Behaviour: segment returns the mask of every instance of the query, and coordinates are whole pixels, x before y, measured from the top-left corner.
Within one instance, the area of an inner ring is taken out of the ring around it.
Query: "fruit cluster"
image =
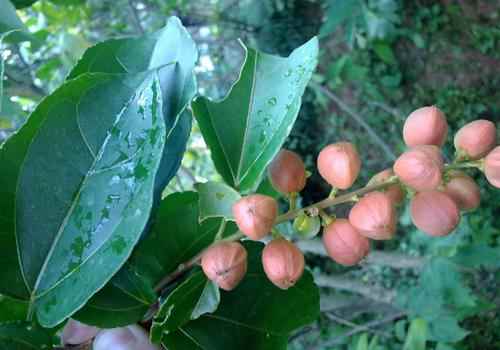
[[[278,204],[274,198],[255,193],[242,198],[233,207],[233,214],[239,229],[249,240],[260,240],[272,232],[272,238],[263,250],[262,257],[263,268],[269,280],[283,290],[294,285],[304,271],[304,256],[294,244],[283,237],[272,227],[287,219],[294,219],[294,228],[303,239],[315,236],[323,225],[323,242],[328,255],[339,264],[349,266],[357,264],[370,253],[370,240],[389,240],[395,235],[397,220],[397,207],[408,195],[410,202],[412,222],[422,231],[432,236],[443,236],[453,232],[460,220],[460,212],[478,208],[480,200],[480,190],[475,181],[460,169],[477,168],[483,171],[488,181],[494,186],[500,188],[500,146],[496,147],[496,127],[492,122],[485,120],[476,120],[462,127],[456,134],[454,140],[456,156],[452,164],[446,164],[440,151],[448,135],[448,126],[444,113],[434,106],[419,108],[408,116],[403,129],[403,137],[408,148],[395,162],[392,169],[387,169],[375,175],[364,188],[336,197],[337,191],[349,189],[357,179],[361,166],[361,160],[355,146],[348,142],[340,142],[326,146],[320,153],[317,160],[318,173],[334,188],[329,198],[302,209],[295,209],[295,197],[306,185],[307,171],[301,158],[296,153],[282,149],[267,169],[273,188],[290,198],[290,211],[279,217]],[[247,254],[243,245],[238,242],[221,241],[213,244],[202,254],[201,265],[208,278],[216,282],[224,290],[233,290],[243,278],[247,269]],[[346,202],[354,202],[347,219],[331,217],[323,210],[327,207]]]

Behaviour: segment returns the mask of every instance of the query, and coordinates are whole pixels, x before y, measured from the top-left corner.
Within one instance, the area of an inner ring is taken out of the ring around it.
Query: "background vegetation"
[[[409,111],[424,105],[435,104],[445,112],[453,131],[472,119],[483,118],[498,122],[500,118],[500,2],[496,0],[451,1],[341,0],[241,0],[50,0],[43,0],[19,12],[32,35],[27,41],[14,35],[3,41],[1,53],[4,76],[0,115],[0,143],[21,125],[36,103],[60,84],[85,48],[104,39],[153,31],[161,27],[168,16],[177,15],[191,32],[201,51],[197,70],[200,90],[214,98],[222,97],[236,78],[244,54],[237,39],[265,51],[285,55],[314,35],[319,34],[321,51],[318,69],[305,95],[300,115],[287,146],[301,154],[312,168],[320,148],[331,142],[349,140],[356,143],[364,160],[363,173],[358,181],[363,184],[376,172],[388,166],[404,148],[400,130]],[[322,316],[314,324],[294,335],[290,342],[290,349],[416,349],[427,340],[427,349],[500,349],[500,231],[500,191],[482,183],[482,208],[465,216],[455,233],[443,239],[430,239],[411,225],[407,208],[400,208],[401,218],[396,240],[374,244],[374,252],[361,266],[345,269],[325,258],[321,247],[316,241],[301,243],[317,282],[322,288]],[[166,192],[191,188],[194,183],[216,178],[208,152],[195,126],[183,166]],[[304,192],[303,203],[309,203],[324,197],[330,189],[314,172]],[[447,149],[449,159],[453,150]]]

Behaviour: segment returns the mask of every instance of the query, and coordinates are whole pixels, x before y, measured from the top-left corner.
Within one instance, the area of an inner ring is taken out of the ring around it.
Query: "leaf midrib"
[[[112,136],[108,129],[108,134],[102,144],[97,155],[90,166],[83,179],[77,193],[74,198],[60,226],[42,266],[38,274],[38,276],[30,296],[32,302],[39,297],[46,294],[72,274],[77,268],[75,268],[40,295],[36,295],[43,276],[50,260],[58,243],[77,204],[83,190],[88,182],[88,179],[94,175],[93,171],[98,161],[102,159],[103,154],[106,150],[107,145]],[[135,91],[125,105],[118,114],[111,128],[115,126],[121,119],[124,113],[130,106],[137,93]],[[81,266],[89,260],[107,241],[105,241],[94,250],[85,260],[80,263],[78,267]],[[81,100],[79,100],[75,109],[78,111]],[[128,159],[128,161],[132,160],[138,153],[137,151],[133,156]],[[77,125],[79,122],[78,113],[77,115]]]

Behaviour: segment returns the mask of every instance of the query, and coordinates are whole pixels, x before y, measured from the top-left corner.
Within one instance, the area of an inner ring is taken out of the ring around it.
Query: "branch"
[[[391,149],[382,138],[380,138],[370,125],[363,119],[363,117],[352,109],[346,104],[337,96],[325,86],[315,83],[311,83],[316,87],[327,97],[337,104],[341,109],[352,117],[368,134],[373,140],[376,143],[380,146],[385,153],[388,159],[392,161],[396,159],[396,155],[392,151]]]
[[[364,263],[390,267],[397,269],[421,269],[425,263],[425,258],[407,255],[395,252],[371,251],[364,261]],[[322,256],[328,256],[322,242],[318,239],[312,240],[297,241],[296,244],[304,253],[310,253]]]
[[[356,327],[340,336],[338,336],[327,342],[324,342],[314,349],[316,350],[320,350],[338,345],[344,342],[345,339],[350,337],[356,334],[368,330],[366,329],[371,329],[376,328],[388,323],[391,323],[406,316],[406,312],[400,312],[393,314],[378,320],[371,321],[357,327]]]
[[[137,32],[140,34],[145,34],[145,31],[141,23],[138,12],[137,13],[137,8],[136,8],[133,0],[128,0],[128,5],[133,18],[133,22]]]
[[[315,276],[315,282],[320,287],[347,291],[361,295],[369,299],[379,302],[391,304],[394,300],[397,294],[395,290],[385,288],[378,286],[370,285],[342,276],[328,275],[320,274]]]
[[[337,323],[350,327],[354,329],[359,329],[362,331],[366,331],[386,338],[390,338],[392,336],[386,332],[376,330],[369,326],[365,324],[366,325],[359,325],[341,317],[331,312],[325,314],[327,318]]]

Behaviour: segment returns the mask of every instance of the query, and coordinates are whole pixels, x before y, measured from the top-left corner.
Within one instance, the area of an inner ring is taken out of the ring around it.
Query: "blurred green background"
[[[460,126],[476,118],[500,121],[500,0],[441,1],[351,0],[196,0],[43,0],[18,12],[32,35],[27,41],[20,41],[14,36],[5,38],[1,48],[4,76],[0,113],[0,143],[20,126],[39,100],[58,86],[86,48],[104,39],[155,31],[163,25],[167,16],[178,15],[199,45],[200,58],[197,70],[200,93],[216,98],[222,98],[237,77],[244,53],[237,39],[269,53],[285,55],[314,35],[319,35],[321,48],[319,67],[304,97],[301,112],[286,146],[303,156],[312,175],[301,199],[304,204],[326,197],[330,190],[319,177],[314,166],[318,151],[328,143],[343,140],[355,142],[362,156],[364,169],[356,185],[362,185],[375,173],[386,168],[405,147],[400,133],[407,114],[418,107],[435,104],[446,113],[450,126],[449,141]],[[401,216],[397,237],[394,241],[373,243],[373,253],[362,265],[352,268],[343,268],[325,258],[318,241],[301,243],[309,264],[322,288],[322,316],[317,322],[295,334],[290,341],[290,349],[350,349],[354,350],[407,349],[500,349],[500,199],[500,191],[489,186],[479,174],[474,174],[482,187],[482,205],[479,210],[465,214],[456,232],[446,238],[430,239],[411,225],[407,206],[399,208]],[[204,142],[195,125],[182,168],[165,192],[191,189],[193,183],[217,178]],[[444,155],[450,160],[454,152],[449,142]],[[336,214],[342,216],[346,208],[340,208]]]

